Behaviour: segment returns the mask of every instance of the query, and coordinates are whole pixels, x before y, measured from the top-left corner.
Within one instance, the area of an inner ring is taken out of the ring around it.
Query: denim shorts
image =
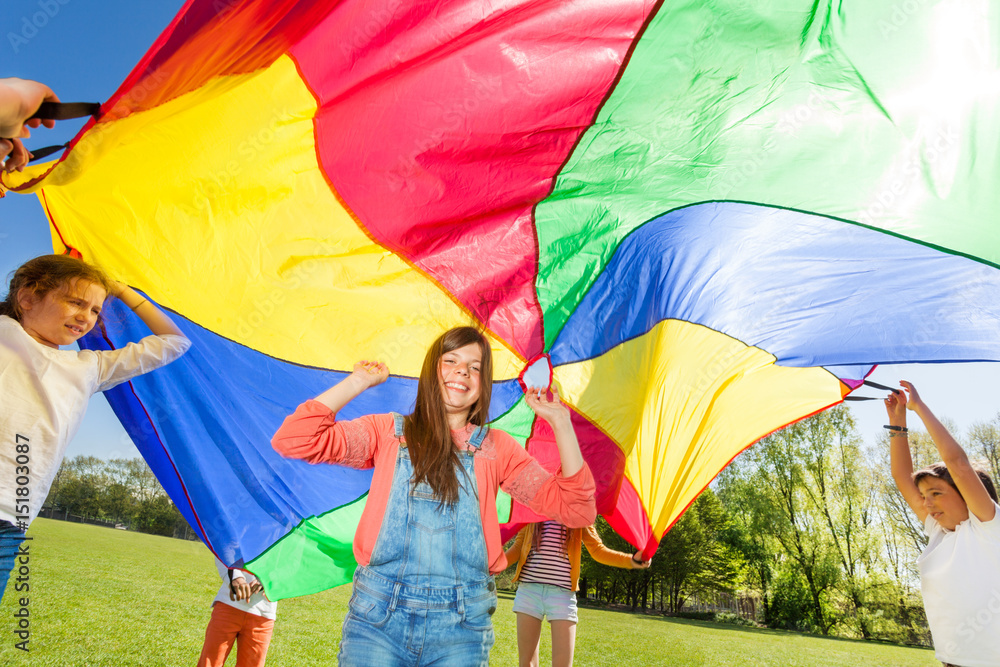
[[[576,623],[578,619],[576,593],[567,589],[553,585],[532,583],[519,583],[513,606],[513,612],[524,613],[541,620],[547,616],[550,622],[554,620],[567,620]]]

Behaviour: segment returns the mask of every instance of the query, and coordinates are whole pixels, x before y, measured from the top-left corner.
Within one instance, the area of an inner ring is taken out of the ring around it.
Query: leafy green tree
[[[664,537],[654,557],[652,574],[657,577],[666,594],[670,612],[678,613],[692,594],[706,595],[717,592],[733,592],[740,575],[742,561],[738,553],[727,540],[730,520],[723,505],[711,489],[706,489]]]
[[[761,516],[751,519],[753,525],[769,521],[769,533],[779,546],[782,556],[791,560],[797,567],[797,572],[783,571],[781,599],[799,599],[793,594],[801,582],[808,594],[809,604],[802,622],[827,635],[837,622],[831,597],[842,576],[836,549],[823,525],[825,521],[816,504],[817,492],[807,486],[818,476],[826,477],[825,447],[820,441],[828,433],[831,421],[838,418],[822,413],[812,418],[789,426],[762,440],[741,455],[734,464],[736,468],[733,474],[741,483],[740,493],[727,493],[730,499],[753,492],[761,497],[750,509],[761,512]]]
[[[79,456],[63,461],[47,497],[50,503],[63,508],[72,514],[87,517],[100,517],[102,501],[101,496],[106,483],[102,460],[92,456]]]
[[[968,450],[973,458],[981,458],[988,466],[995,485],[1000,483],[1000,412],[993,419],[987,422],[980,422],[973,425],[970,430],[969,437],[969,446]]]
[[[165,494],[160,494],[138,503],[133,520],[133,525],[142,532],[172,537],[175,533],[178,523],[183,520],[179,511]]]
[[[778,564],[774,573],[769,611],[768,626],[806,632],[819,632],[823,629],[815,625],[815,614],[814,601],[799,567],[794,561],[787,560]]]
[[[73,474],[62,481],[55,504],[65,509],[71,514],[86,517],[99,517],[101,507],[100,490],[99,482],[90,476],[81,476]]]
[[[183,519],[144,460],[139,458],[103,460],[90,456],[79,456],[62,462],[46,502],[68,510],[72,514],[128,523],[132,529],[164,535],[173,535],[177,526],[184,526]]]
[[[100,505],[102,515],[115,522],[129,522],[134,512],[136,501],[129,487],[119,482],[111,482],[104,487],[100,495]]]
[[[805,452],[808,458],[804,462],[806,473],[805,490],[813,507],[821,515],[833,548],[839,560],[842,574],[841,588],[853,607],[850,621],[863,639],[871,639],[873,635],[869,606],[869,594],[866,575],[873,567],[878,536],[873,525],[876,497],[869,468],[864,465],[865,458],[861,439],[847,406],[840,405],[803,422],[807,445]]]
[[[780,547],[772,534],[772,528],[780,518],[777,508],[756,486],[753,473],[749,466],[741,465],[728,467],[719,477],[717,484],[718,495],[731,521],[721,538],[743,559],[742,581],[752,589],[760,592],[763,623],[775,626],[776,622],[771,606],[773,591],[773,582],[781,558]]]

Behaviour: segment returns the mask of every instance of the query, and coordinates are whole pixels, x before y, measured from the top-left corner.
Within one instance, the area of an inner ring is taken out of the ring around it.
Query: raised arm
[[[996,506],[983,484],[963,449],[922,400],[914,386],[905,380],[900,382],[909,395],[907,407],[915,412],[922,420],[937,448],[940,456],[968,507],[970,513],[974,515],[981,521],[990,521],[995,517]]]
[[[390,372],[384,363],[364,360],[355,364],[352,373],[339,383],[328,389],[314,399],[330,408],[333,413],[337,413],[352,400],[369,388],[384,383],[388,378]]]
[[[288,415],[271,438],[271,447],[285,458],[301,459],[310,463],[337,463],[354,468],[370,468],[375,465],[374,454],[382,429],[379,420],[389,415],[369,415],[348,421],[337,421],[337,413],[353,399],[366,389],[382,383],[389,377],[389,370],[385,365],[372,361],[360,361],[354,365],[354,372],[315,398],[305,402]]]
[[[493,433],[498,451],[498,483],[514,499],[538,514],[559,522],[569,528],[582,528],[596,521],[595,483],[589,467],[584,464],[572,475],[550,473],[506,433],[495,429]]]
[[[903,430],[907,428],[907,417],[906,412],[907,400],[905,394],[897,390],[884,400],[890,425],[899,429],[889,431],[889,440],[891,473],[896,484],[904,499],[922,524],[926,519],[927,513],[921,493],[912,479],[913,469],[912,457],[907,432]]]
[[[303,459],[311,463],[338,463],[357,468],[367,468],[373,465],[374,444],[378,437],[378,428],[370,416],[347,422],[337,422],[336,415],[343,407],[369,387],[382,383],[387,379],[389,372],[384,363],[362,361],[355,364],[352,374],[317,397],[300,405],[293,414],[287,417],[272,438],[272,446],[278,453],[287,458]]]
[[[182,336],[184,335],[167,314],[162,311],[151,302],[123,283],[115,281],[111,287],[111,294],[120,300],[134,312],[149,328],[155,336],[169,334]]]
[[[549,423],[553,430],[555,438],[555,443],[559,452],[563,476],[572,476],[584,466],[584,462],[577,438],[572,424],[569,410],[567,406],[561,402],[558,392],[554,386],[551,389],[553,399],[548,399],[546,389],[540,388],[528,388],[525,394],[526,402],[536,415]]]

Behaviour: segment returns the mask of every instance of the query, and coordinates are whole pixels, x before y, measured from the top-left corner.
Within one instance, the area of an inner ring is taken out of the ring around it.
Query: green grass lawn
[[[14,649],[19,594],[10,583],[0,606],[0,665],[69,666],[194,666],[210,613],[209,605],[220,585],[210,553],[202,544],[39,518],[31,527],[30,595],[30,653]],[[939,666],[929,650],[835,639],[585,608],[581,610],[576,653],[576,665],[661,665],[689,667],[703,665],[803,666]],[[319,594],[281,602],[267,665],[293,667],[335,664],[341,626],[350,591],[346,586]],[[517,665],[516,634],[511,596],[502,594],[494,620],[497,638],[491,665]],[[542,665],[549,664],[549,641],[543,632]],[[235,665],[234,652],[227,664]]]

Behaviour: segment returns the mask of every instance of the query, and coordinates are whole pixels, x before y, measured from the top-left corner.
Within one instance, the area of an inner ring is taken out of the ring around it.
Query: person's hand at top
[[[59,102],[59,99],[49,87],[38,82],[14,77],[0,79],[0,137],[9,138],[26,138],[30,136],[30,128],[36,128],[43,125],[48,128],[54,127],[54,121],[49,119],[44,120],[30,118],[38,109],[43,102]]]
[[[915,387],[909,381],[900,381],[900,385],[906,390],[908,397],[905,402],[906,408],[914,411],[919,414],[926,406],[919,395]]]
[[[376,386],[385,382],[389,376],[389,370],[385,363],[364,360],[355,364],[353,369],[352,376],[357,384],[364,389]]]
[[[905,392],[898,390],[893,390],[891,394],[886,398],[884,402],[891,425],[898,426],[906,426],[906,418],[907,398]]]
[[[525,393],[525,399],[527,404],[537,416],[543,419],[555,428],[560,422],[570,423],[570,412],[567,406],[561,401],[555,385],[549,388],[541,388],[529,387]],[[553,398],[547,398],[550,390]]]
[[[49,128],[54,127],[54,120],[30,119],[43,102],[60,102],[58,98],[49,87],[38,82],[14,77],[0,79],[0,161],[6,160],[3,164],[5,171],[22,170],[30,158],[30,154],[19,139],[30,137],[30,128],[36,128],[42,125]]]

